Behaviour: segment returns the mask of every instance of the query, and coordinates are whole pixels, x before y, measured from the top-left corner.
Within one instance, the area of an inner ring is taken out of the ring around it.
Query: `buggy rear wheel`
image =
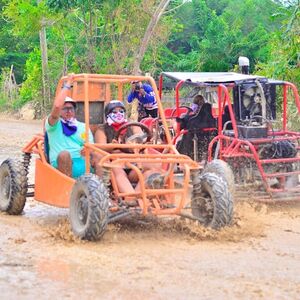
[[[192,213],[195,217],[199,219],[200,223],[206,226],[214,229],[218,229],[227,225],[230,225],[233,215],[233,201],[228,189],[227,185],[222,178],[212,173],[204,173],[194,180],[194,184],[191,203],[192,209]]]
[[[1,164],[0,169],[0,210],[12,215],[16,215],[21,214],[25,205],[28,185],[27,180],[27,172],[22,161],[15,161],[11,159],[7,159]]]
[[[102,180],[97,176],[93,174],[87,174],[80,177],[75,183],[72,190],[70,202],[70,221],[73,232],[77,237],[91,241],[100,239],[105,232],[108,222],[109,194]]]
[[[228,185],[228,189],[232,196],[234,195],[235,189],[235,185],[234,174],[229,164],[222,160],[218,159],[214,159],[206,165],[203,171],[203,173],[213,173],[217,175],[223,179],[227,184]]]

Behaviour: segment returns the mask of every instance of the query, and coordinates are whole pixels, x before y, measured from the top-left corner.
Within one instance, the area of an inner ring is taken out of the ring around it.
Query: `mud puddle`
[[[257,203],[237,203],[235,207],[235,218],[232,226],[216,232],[179,218],[156,219],[138,220],[127,220],[121,223],[109,225],[106,233],[101,241],[94,243],[76,240],[70,229],[68,218],[68,210],[55,208],[31,200],[27,202],[23,216],[9,216],[0,212],[0,281],[1,299],[50,299],[54,298],[65,299],[220,299],[298,299],[300,292],[300,208],[298,204],[280,205],[268,205]],[[40,132],[41,122],[28,122],[0,120],[0,161],[11,155],[15,158],[34,133]]]

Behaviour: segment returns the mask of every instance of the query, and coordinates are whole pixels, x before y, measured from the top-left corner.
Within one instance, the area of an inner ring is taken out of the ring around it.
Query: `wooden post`
[[[47,44],[46,35],[45,20],[46,19],[42,18],[41,23],[41,29],[39,32],[40,41],[40,45],[42,64],[42,72],[43,92],[43,101],[42,105],[44,109],[45,109],[47,105],[49,105],[51,101],[50,98],[50,89],[49,74],[48,61]],[[37,3],[39,4],[42,0],[38,0]]]

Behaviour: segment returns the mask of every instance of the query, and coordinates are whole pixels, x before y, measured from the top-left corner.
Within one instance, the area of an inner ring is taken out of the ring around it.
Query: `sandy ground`
[[[184,220],[176,219],[150,220],[143,225],[133,220],[109,226],[108,230],[103,239],[97,243],[83,242],[75,239],[69,229],[68,210],[50,207],[29,199],[21,216],[10,216],[0,212],[0,283],[1,299],[131,299],[300,299],[300,204],[267,205],[259,203],[236,203],[234,225],[217,233]],[[20,155],[20,150],[31,138],[33,134],[41,131],[41,121],[29,122],[2,119],[0,121],[0,162],[9,157],[16,157]],[[34,165],[30,173],[31,178],[34,171]]]

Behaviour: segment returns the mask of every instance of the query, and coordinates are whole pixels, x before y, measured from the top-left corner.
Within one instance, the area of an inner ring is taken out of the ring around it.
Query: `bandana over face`
[[[112,111],[111,113],[107,115],[107,121],[108,125],[117,124],[121,124],[127,121],[125,117],[125,111],[123,110],[119,111],[115,111],[117,112]]]
[[[125,117],[125,110],[121,109],[123,110],[117,111],[113,111],[109,114],[107,116],[107,121],[108,125],[113,127],[116,132],[123,124],[127,122],[127,120]]]
[[[66,136],[70,136],[77,132],[77,122],[76,118],[72,118],[68,120],[64,120],[62,118],[61,121],[63,132]]]
[[[198,104],[192,103],[191,106],[192,111],[195,113],[199,106]]]

